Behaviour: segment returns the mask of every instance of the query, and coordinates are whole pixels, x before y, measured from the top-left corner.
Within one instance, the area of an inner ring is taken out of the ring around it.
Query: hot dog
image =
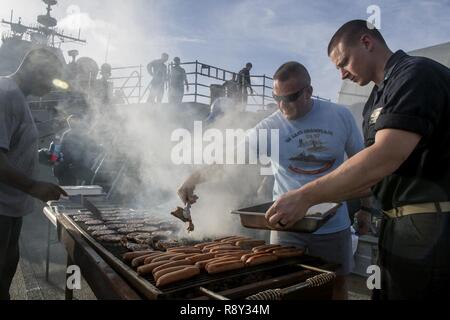
[[[185,258],[187,260],[193,262],[191,263],[196,263],[196,262],[210,259],[215,257],[214,253],[203,253],[205,254],[200,254]]]
[[[209,262],[205,264],[205,270],[208,266],[208,265],[217,263],[222,262],[227,262],[231,261],[240,260],[234,257],[221,257],[219,258],[215,258],[210,260]]]
[[[169,260],[172,258],[182,255],[184,254],[178,253],[180,254],[174,253],[169,253],[169,254],[152,259],[152,262],[156,262],[160,261]]]
[[[172,266],[174,267],[165,268],[160,270],[156,272],[153,269],[153,276],[156,281],[163,275],[171,272],[181,270],[185,268],[187,266]]]
[[[154,252],[153,250],[142,250],[144,251],[140,251],[128,252],[126,253],[122,256],[125,261],[129,261],[133,260],[133,259],[143,255],[147,255]]]
[[[163,253],[162,253],[154,255],[150,255],[149,257],[145,258],[145,259],[143,263],[146,264],[153,262],[153,260],[161,257],[169,257],[170,259],[171,255],[169,253],[165,252]]]
[[[207,260],[199,261],[195,263],[195,267],[196,265],[199,269],[204,270],[207,264],[213,261],[217,261],[216,258],[214,258]]]
[[[231,236],[233,237],[229,237],[220,241],[221,242],[235,241],[234,242],[241,240],[250,239],[250,238],[242,236]]]
[[[198,248],[192,247],[187,248],[187,247],[185,248],[170,248],[169,252],[180,253],[202,253],[202,250]]]
[[[233,251],[225,252],[215,253],[215,257],[229,257],[233,256],[234,257],[238,257],[239,259],[244,255],[250,253],[247,249],[246,251]]]
[[[195,244],[194,247],[196,248],[203,249],[205,246],[210,245],[216,243],[214,242],[206,242],[204,243]]]
[[[301,256],[304,254],[304,250],[299,248],[295,249],[284,249],[274,250],[271,252],[277,256],[277,257],[282,258],[294,257]]]
[[[243,249],[251,249],[258,246],[265,245],[265,241],[263,240],[256,240],[251,239],[247,240],[240,240],[235,243],[235,245],[240,247]]]
[[[177,256],[171,257],[170,260],[173,261],[184,260],[186,258],[193,256],[198,255],[198,253],[190,253],[188,254],[184,254]]]
[[[153,253],[149,254],[137,257],[133,259],[131,263],[132,267],[137,267],[143,264],[144,264],[145,259],[149,257],[153,257],[159,255],[159,253]]]
[[[162,275],[157,281],[155,286],[160,287],[176,282],[189,279],[196,276],[196,275],[200,274],[200,270],[198,267],[194,266],[189,266],[179,270],[175,271]]]
[[[185,260],[179,260],[177,261],[166,261],[166,263],[159,266],[153,269],[152,273],[168,268],[178,266],[184,266],[193,265],[193,263],[189,261]]]
[[[139,275],[144,275],[152,273],[152,272],[155,268],[164,264],[168,262],[166,261],[161,261],[157,262],[153,262],[148,264],[146,264],[137,268],[137,271]]]
[[[244,254],[243,257],[242,255],[240,260],[243,262],[244,262],[249,258],[253,256],[259,255],[261,253],[255,253],[251,252],[251,253]]]
[[[250,257],[245,261],[245,265],[250,266],[254,266],[266,263],[272,262],[277,260],[279,258],[275,255],[270,253],[264,253],[266,254],[255,255],[251,257]]]
[[[233,260],[227,261],[220,261],[215,263],[211,263],[207,264],[205,268],[208,273],[210,274],[214,274],[233,270],[240,269],[245,267],[245,264],[241,261],[237,259]]]
[[[264,245],[258,246],[253,248],[252,251],[256,253],[269,249],[273,249],[281,247],[281,245],[274,244],[270,244],[268,245]]]
[[[229,250],[243,250],[240,247],[232,245],[223,245],[225,246],[220,246],[214,247],[210,249],[210,252],[220,251]]]

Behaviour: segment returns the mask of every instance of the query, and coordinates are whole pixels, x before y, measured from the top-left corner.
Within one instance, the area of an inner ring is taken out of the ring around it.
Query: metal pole
[[[142,64],[140,64],[139,67],[139,90],[138,88],[139,95],[139,99],[138,103],[139,102],[141,101],[141,97],[142,81]]]
[[[51,233],[51,223],[49,219],[48,222],[48,229],[47,238],[46,257],[46,261],[45,274],[45,278],[48,283],[49,275],[49,269],[50,251]]]
[[[196,59],[195,64],[196,62],[195,71],[195,89],[194,102],[197,102],[197,89],[198,73],[198,62]]]
[[[265,80],[266,80],[266,76],[264,73],[263,80],[263,95],[262,99],[263,111],[265,108],[265,89],[266,85]]]

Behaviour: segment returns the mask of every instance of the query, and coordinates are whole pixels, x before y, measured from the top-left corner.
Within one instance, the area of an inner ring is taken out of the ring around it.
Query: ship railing
[[[207,104],[211,104],[216,97],[212,92],[212,86],[218,86],[223,85],[225,81],[233,80],[234,75],[237,77],[238,72],[228,70],[204,63],[197,60],[190,62],[186,62],[179,64],[185,69],[190,90],[184,93],[183,101]],[[110,79],[114,84],[114,92],[120,91],[126,103],[140,103],[146,101],[151,88],[150,77],[147,73],[143,74],[143,65],[137,65],[135,66],[113,67],[113,75]],[[248,93],[248,101],[246,105],[263,108],[269,104],[275,102],[272,96],[273,82],[272,78],[264,74],[265,75],[250,75],[253,90],[253,94]],[[168,85],[165,89],[166,96],[163,102],[167,101]],[[168,68],[170,73],[174,63],[170,63]],[[315,96],[316,99],[330,100]]]

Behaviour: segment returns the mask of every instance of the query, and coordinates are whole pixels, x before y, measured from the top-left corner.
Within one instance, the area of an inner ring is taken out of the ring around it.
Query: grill
[[[114,211],[131,213],[127,217],[127,223],[131,224],[146,215],[150,216],[151,212],[143,210],[135,211],[113,203],[101,195],[91,197],[76,197],[69,200],[53,202],[46,208],[47,212],[56,216],[59,239],[65,244],[69,257],[68,264],[76,264],[80,266],[81,272],[92,288],[98,298],[113,299],[202,299],[242,299],[265,292],[261,295],[252,297],[266,299],[277,290],[278,298],[315,299],[327,299],[331,297],[333,278],[317,283],[307,280],[330,270],[335,270],[336,265],[308,255],[280,260],[267,264],[212,275],[205,272],[192,279],[173,284],[163,288],[157,288],[152,276],[142,277],[127,263],[122,260],[122,254],[129,251],[125,246],[116,243],[112,244],[97,240],[88,229],[88,225],[76,220],[75,216],[82,214],[91,213],[93,217],[100,219]],[[177,238],[177,232],[173,229],[173,240],[179,241],[181,245],[194,244],[195,242]],[[167,221],[158,221],[166,226],[173,226],[171,217],[167,214]],[[87,254],[94,255],[93,259],[86,259]],[[205,239],[199,242],[207,241],[212,239]]]

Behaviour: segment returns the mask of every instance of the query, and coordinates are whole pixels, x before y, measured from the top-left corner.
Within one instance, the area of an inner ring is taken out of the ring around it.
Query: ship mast
[[[13,34],[13,36],[22,38],[25,33],[32,34],[38,34],[42,36],[46,39],[48,45],[55,46],[55,37],[59,38],[63,42],[66,40],[70,40],[77,43],[86,43],[86,40],[80,38],[80,34],[78,37],[68,36],[70,35],[64,35],[62,31],[59,31],[55,28],[57,24],[57,20],[51,16],[52,6],[55,6],[57,4],[57,0],[41,0],[47,5],[46,10],[46,14],[37,16],[38,27],[22,25],[20,20],[16,23],[7,21],[2,18],[2,23],[9,25]]]

